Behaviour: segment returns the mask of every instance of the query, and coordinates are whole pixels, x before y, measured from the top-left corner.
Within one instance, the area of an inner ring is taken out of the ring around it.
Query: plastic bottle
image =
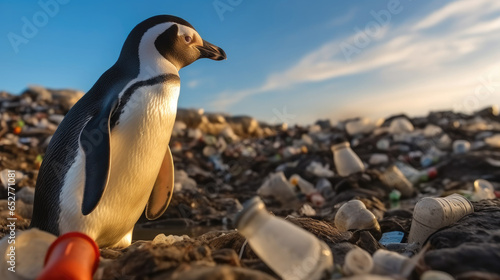
[[[45,258],[45,266],[42,272],[36,280],[92,280],[94,272],[95,272],[98,266],[100,253],[97,244],[88,236],[79,232],[71,232],[63,235],[56,239],[49,248]]]
[[[351,150],[349,142],[342,142],[331,147],[334,157],[334,161],[336,169],[340,176],[345,177],[358,172],[364,172],[365,169],[363,164],[359,157]]]
[[[236,226],[241,235],[247,238],[248,242],[256,254],[277,274],[285,280],[318,280],[323,277],[325,273],[330,273],[333,269],[333,256],[328,246],[323,242],[318,239],[312,234],[301,228],[280,218],[270,215],[267,211],[263,202],[257,197],[255,197],[244,203],[244,209],[237,214],[235,221]]]
[[[471,203],[463,196],[457,194],[453,194],[444,198],[424,198],[417,203],[414,209],[413,218],[409,235],[409,243],[415,242],[420,245],[422,245],[430,235],[439,229],[454,223],[466,215],[474,212],[474,209]]]

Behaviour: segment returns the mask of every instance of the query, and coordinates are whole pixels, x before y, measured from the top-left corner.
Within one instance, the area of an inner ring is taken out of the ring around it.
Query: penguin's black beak
[[[208,58],[214,60],[223,60],[227,58],[225,53],[221,48],[214,45],[204,40],[203,41],[203,46],[199,46],[197,47],[200,52],[200,55],[198,59],[204,58]]]

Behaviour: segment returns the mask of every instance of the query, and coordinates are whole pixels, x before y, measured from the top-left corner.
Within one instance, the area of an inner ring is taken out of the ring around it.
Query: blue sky
[[[182,17],[191,23],[204,39],[223,48],[228,56],[228,61],[201,60],[180,71],[182,85],[179,107],[203,108],[207,111],[223,111],[234,115],[247,114],[268,122],[310,123],[320,118],[340,119],[357,116],[376,118],[394,113],[425,114],[430,110],[449,109],[469,112],[500,101],[500,2],[487,0],[423,1],[400,0],[366,1],[230,0],[188,1],[102,1],[48,0],[34,1],[0,0],[0,58],[0,89],[17,94],[32,83],[54,88],[71,88],[87,91],[102,73],[114,63],[129,31],[140,21],[157,14],[170,14]],[[36,31],[24,37],[23,30],[26,21],[35,25]],[[12,43],[14,37],[23,41]],[[47,13],[43,7],[49,4],[49,9]]]

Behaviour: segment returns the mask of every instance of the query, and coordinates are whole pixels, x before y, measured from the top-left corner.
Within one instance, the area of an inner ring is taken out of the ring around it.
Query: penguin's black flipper
[[[97,206],[107,185],[109,177],[109,171],[111,163],[110,146],[110,122],[111,116],[118,102],[105,102],[105,104],[96,116],[92,117],[85,126],[80,136],[80,144],[85,153],[85,183],[82,207],[82,215],[89,215]]]
[[[146,208],[146,216],[149,220],[153,220],[158,218],[164,213],[168,206],[172,197],[174,186],[174,168],[173,161],[170,149],[167,145],[167,150],[159,172],[158,176],[156,180]]]

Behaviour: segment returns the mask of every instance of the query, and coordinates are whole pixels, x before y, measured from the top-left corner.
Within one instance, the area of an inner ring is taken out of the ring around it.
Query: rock
[[[27,186],[20,189],[16,194],[17,199],[19,199],[28,204],[33,204],[34,202],[34,195],[35,189],[36,188]]]
[[[456,223],[433,234],[429,239],[432,249],[424,255],[426,264],[434,269],[447,272],[455,276],[468,272],[479,271],[494,273],[500,275],[500,242],[500,222],[500,199],[486,200],[473,204],[475,212],[463,218]]]
[[[185,235],[181,236],[171,235],[166,236],[165,234],[159,234],[153,239],[151,243],[153,246],[158,245],[171,245],[177,242],[190,239],[189,238],[189,236]]]

